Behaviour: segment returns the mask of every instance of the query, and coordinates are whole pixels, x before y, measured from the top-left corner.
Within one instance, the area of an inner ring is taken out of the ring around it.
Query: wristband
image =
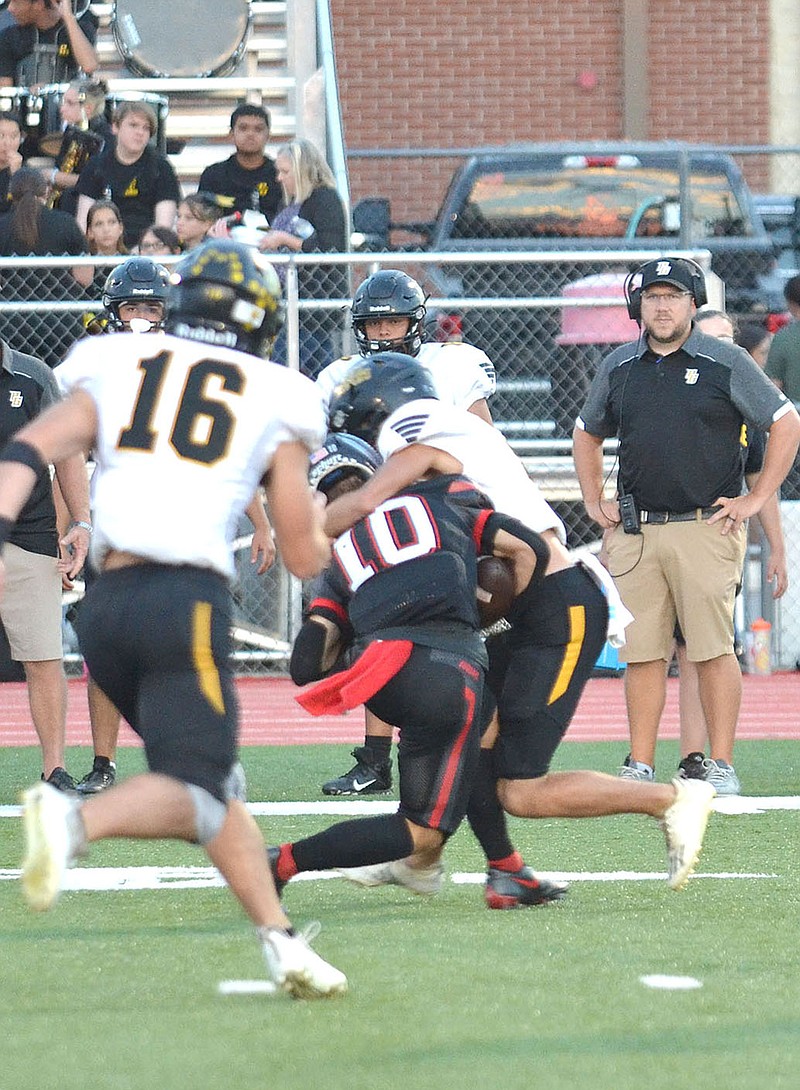
[[[69,529],[77,528],[81,528],[87,531],[89,534],[93,534],[93,528],[92,524],[84,521],[77,520],[73,520],[69,525]]]
[[[58,172],[58,168],[53,168],[50,178],[50,182],[51,186],[55,186],[56,177]]]

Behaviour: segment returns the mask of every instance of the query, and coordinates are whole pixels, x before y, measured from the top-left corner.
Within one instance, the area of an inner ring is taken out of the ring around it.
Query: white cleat
[[[312,950],[309,944],[319,931],[319,924],[310,924],[302,934],[289,935],[284,929],[273,927],[259,929],[263,953],[270,976],[278,989],[297,999],[327,998],[345,994],[348,987],[347,978],[342,972],[327,962]]]
[[[684,888],[698,861],[715,791],[713,785],[704,780],[675,778],[672,782],[677,793],[674,801],[664,814],[661,823],[665,833],[668,857],[668,885],[676,891]]]
[[[36,911],[46,911],[54,905],[61,890],[64,873],[75,862],[77,854],[72,845],[71,818],[77,815],[80,802],[42,781],[22,794],[26,851],[21,878],[23,893],[30,907]]]
[[[384,885],[398,885],[418,895],[427,896],[439,893],[442,887],[444,871],[441,861],[424,868],[412,868],[403,859],[388,862],[363,867],[339,869],[339,873],[348,880],[362,886],[369,887]]]

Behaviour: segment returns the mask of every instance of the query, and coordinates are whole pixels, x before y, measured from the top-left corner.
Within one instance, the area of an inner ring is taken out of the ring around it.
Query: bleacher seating
[[[238,61],[230,74],[218,76],[154,76],[134,74],[126,65],[114,39],[112,24],[114,4],[93,2],[91,9],[100,19],[97,48],[102,64],[97,74],[106,79],[112,93],[123,94],[127,91],[165,96],[169,99],[167,133],[171,159],[185,193],[193,191],[204,167],[231,154],[233,149],[229,141],[229,117],[234,107],[243,100],[260,103],[269,109],[272,121],[270,148],[273,152],[278,145],[296,135],[295,118],[297,75],[291,60],[290,33],[291,12],[283,0],[253,0],[250,5],[251,19],[250,30]],[[229,41],[231,28],[224,25],[225,10],[212,0],[183,0],[195,18],[206,23],[209,35],[218,34],[222,50],[230,44],[232,54],[237,41]],[[165,36],[170,34],[170,12],[175,10],[171,3],[162,7]],[[187,64],[176,43],[176,63]],[[135,7],[135,0],[128,0],[129,6]]]

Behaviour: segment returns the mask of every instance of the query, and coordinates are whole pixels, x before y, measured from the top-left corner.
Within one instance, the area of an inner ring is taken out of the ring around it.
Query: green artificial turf
[[[774,879],[696,878],[678,895],[662,881],[576,881],[560,905],[510,912],[486,911],[480,885],[446,883],[440,896],[422,900],[395,886],[365,891],[338,879],[291,883],[283,898],[297,925],[318,918],[324,927],[314,947],[348,974],[351,993],[340,1000],[305,1003],[259,996],[220,997],[219,980],[264,976],[258,946],[238,907],[224,888],[64,893],[54,911],[37,917],[24,906],[16,881],[0,881],[0,1090],[70,1090],[82,1088],[229,1090],[466,1090],[482,1087],[614,1090],[723,1087],[727,1090],[796,1087],[800,1062],[800,945],[797,940],[799,812],[773,809],[756,815],[712,815],[699,872],[766,873]],[[664,872],[663,836],[653,820],[625,816],[599,820],[511,821],[514,839],[529,861],[541,870],[579,872]],[[250,748],[244,752],[251,800],[320,799],[319,783],[351,766],[348,746]],[[800,794],[800,746],[790,741],[739,742],[736,766],[748,794]],[[118,841],[94,845],[86,866],[207,865],[201,850],[180,844]],[[39,774],[36,749],[3,750],[0,803],[12,803],[19,788]],[[624,754],[619,744],[568,744],[559,750],[558,767],[591,767],[613,771]],[[272,842],[310,833],[337,819],[294,815],[258,819]],[[464,827],[447,846],[447,872],[483,870],[481,853]],[[20,866],[21,822],[0,819],[0,869]],[[695,977],[703,987],[689,991],[651,990],[639,981],[647,973]],[[659,746],[660,779],[676,766],[674,744]],[[119,771],[127,775],[141,766],[140,752],[124,750]],[[89,764],[86,752],[70,752],[69,767],[77,773]]]

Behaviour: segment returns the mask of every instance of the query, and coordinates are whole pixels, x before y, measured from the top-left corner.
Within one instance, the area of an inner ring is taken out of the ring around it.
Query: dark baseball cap
[[[669,283],[693,295],[695,294],[695,285],[696,273],[692,270],[691,266],[681,259],[664,258],[651,261],[643,265],[634,275],[630,286],[633,291],[643,291],[647,288],[656,284]]]

